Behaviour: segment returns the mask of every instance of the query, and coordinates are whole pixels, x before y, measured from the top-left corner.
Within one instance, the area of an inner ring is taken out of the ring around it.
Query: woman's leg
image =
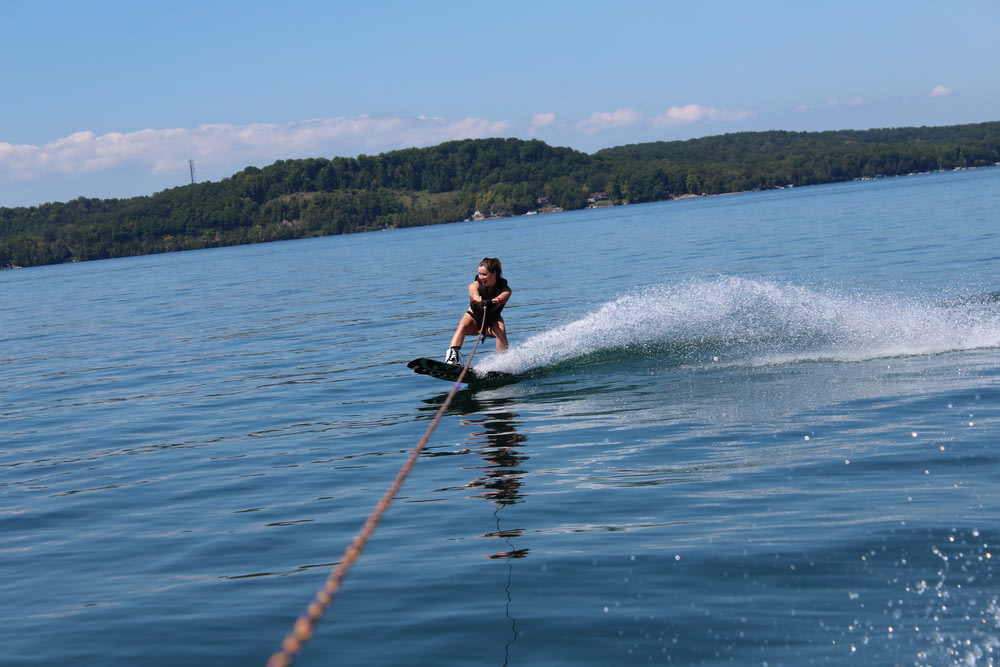
[[[451,347],[461,347],[466,336],[478,333],[475,321],[468,313],[465,313],[459,323],[456,329],[450,344]]]
[[[491,327],[492,332],[496,339],[496,349],[497,353],[501,353],[505,352],[508,346],[508,342],[504,323],[502,320],[497,322]]]

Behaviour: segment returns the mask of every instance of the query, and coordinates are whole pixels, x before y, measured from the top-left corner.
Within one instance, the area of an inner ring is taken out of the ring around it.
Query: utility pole
[[[194,161],[192,158],[190,161],[189,159],[189,168],[190,172],[191,184],[194,184],[195,180],[195,176]]]

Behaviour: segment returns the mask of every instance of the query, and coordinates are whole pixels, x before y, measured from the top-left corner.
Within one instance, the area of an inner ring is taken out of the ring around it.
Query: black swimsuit
[[[478,286],[479,295],[484,301],[493,299],[500,294],[511,289],[510,288],[505,278],[499,277],[492,288],[487,288],[480,283]],[[502,322],[503,318],[501,312],[505,306],[505,302],[491,305],[487,308],[485,329],[488,330],[497,322]],[[478,325],[482,325],[483,319],[483,306],[478,303],[472,303],[467,313],[472,316]]]

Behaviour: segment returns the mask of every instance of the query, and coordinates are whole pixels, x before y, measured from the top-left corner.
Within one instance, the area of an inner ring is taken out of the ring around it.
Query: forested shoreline
[[[682,141],[644,143],[605,149],[589,154],[535,140],[491,139],[451,141],[433,147],[398,150],[370,156],[282,160],[263,168],[249,167],[221,181],[185,185],[152,195],[125,199],[78,199],[32,207],[0,208],[0,267],[32,266],[463,221],[478,213],[486,217],[583,208],[595,204],[625,204],[667,200],[684,196],[720,194],[995,165],[1000,163],[1000,121],[956,126],[820,132],[743,132]]]

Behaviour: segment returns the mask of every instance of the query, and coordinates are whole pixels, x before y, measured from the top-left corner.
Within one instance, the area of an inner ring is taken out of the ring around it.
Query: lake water
[[[410,372],[404,363],[415,356],[443,357],[479,259],[499,255],[515,293],[505,312],[512,348],[501,358],[485,342],[472,364],[522,374],[517,383],[458,391],[399,495],[295,663],[299,665],[998,665],[1000,653],[1000,168],[928,175],[1,272],[0,637],[4,665],[263,665],[292,627],[430,424],[452,385]]]

